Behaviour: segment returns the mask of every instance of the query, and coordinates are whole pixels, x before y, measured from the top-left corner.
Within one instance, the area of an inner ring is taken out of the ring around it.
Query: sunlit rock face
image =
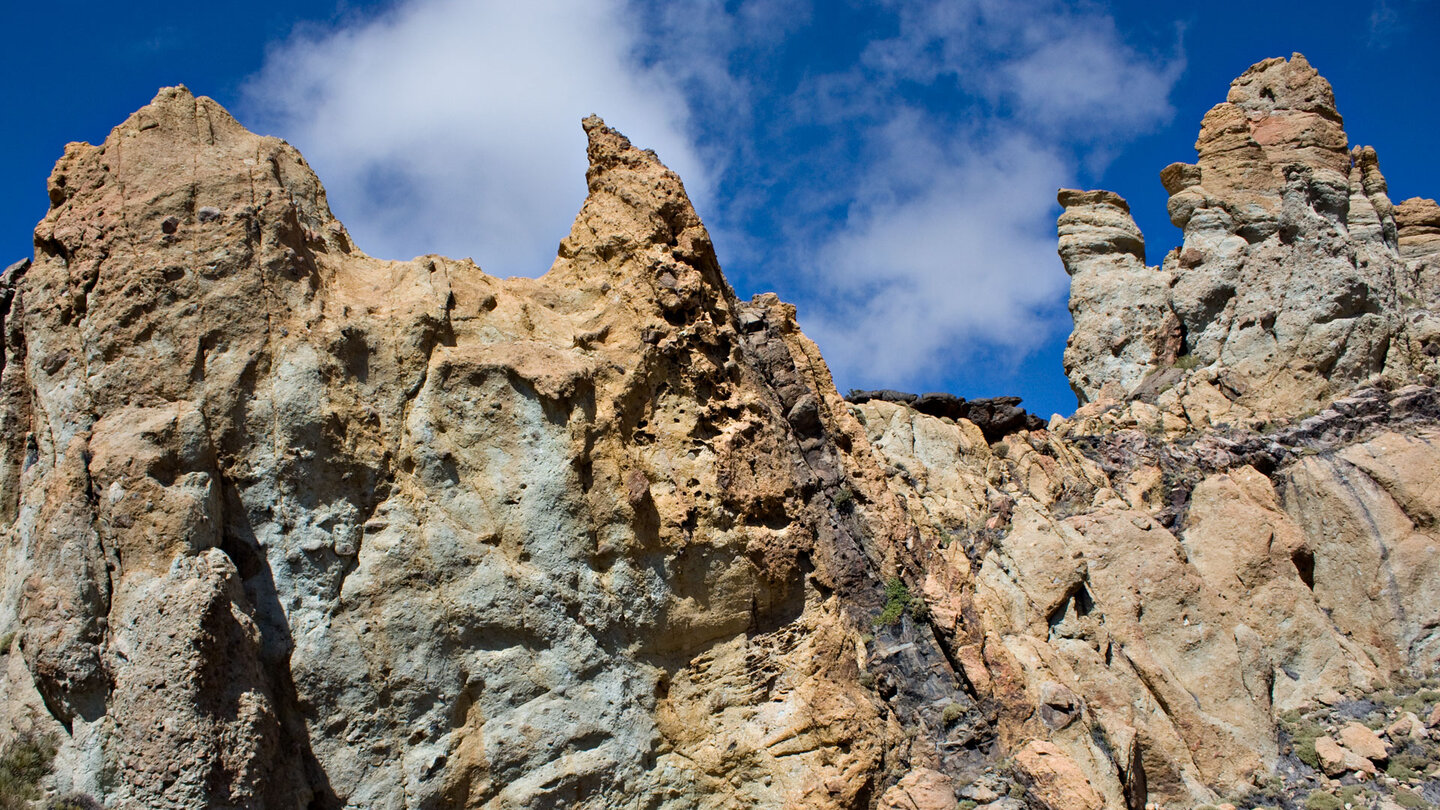
[[[4,622],[17,630],[6,689],[16,718],[32,715],[64,737],[57,780],[119,806],[441,807],[854,805],[879,784],[893,714],[860,684],[855,640],[901,527],[878,489],[873,511],[838,513],[835,497],[867,497],[835,423],[846,414],[815,352],[778,301],[738,304],[721,275],[707,236],[675,175],[596,119],[588,120],[590,193],[551,270],[539,280],[491,278],[467,260],[371,260],[352,244],[302,157],[283,142],[250,134],[213,102],[172,87],[113,131],[102,146],[71,145],[51,177],[52,210],[37,229],[35,262],[7,274],[4,493],[8,557]]]
[[[1348,151],[1327,83],[1298,57],[1255,65],[1206,118],[1198,162],[1163,172],[1186,244],[1154,268],[1125,202],[1110,192],[1061,192],[1060,251],[1074,286],[1067,370],[1086,407],[1044,426],[1007,401],[900,395],[841,400],[818,351],[775,295],[737,301],[677,176],[595,117],[586,120],[588,195],[549,272],[536,279],[489,277],[471,262],[428,256],[397,263],[366,257],[330,213],[320,183],[291,146],[247,131],[212,101],[170,87],[97,146],[71,144],[50,178],[51,211],[36,229],[36,255],[0,279],[0,539],[0,629],[11,640],[0,682],[0,742],[38,732],[59,744],[46,792],[81,792],[118,808],[942,808],[1129,808],[1214,802],[1270,775],[1285,757],[1275,718],[1324,696],[1378,689],[1440,658],[1439,407],[1424,324],[1436,302],[1433,201],[1389,204],[1372,150]]]
[[[1152,269],[1125,258],[1124,250],[1078,252],[1064,249],[1075,222],[1093,219],[1105,207],[1076,192],[1062,192],[1061,254],[1072,276],[1072,308],[1078,325],[1066,357],[1066,369],[1082,402],[1154,395],[1159,375],[1169,387],[1186,378],[1176,396],[1189,417],[1217,422],[1295,414],[1382,374],[1401,381],[1435,375],[1440,333],[1431,311],[1437,292],[1426,257],[1433,224],[1422,199],[1393,206],[1373,148],[1349,146],[1329,83],[1298,54],[1257,63],[1233,82],[1227,100],[1206,113],[1197,142],[1198,162],[1173,164],[1162,171],[1172,223],[1184,230],[1184,242]]]

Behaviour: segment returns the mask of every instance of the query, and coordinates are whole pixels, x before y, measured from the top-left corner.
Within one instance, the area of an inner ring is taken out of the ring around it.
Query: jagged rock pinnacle
[[[1427,314],[1437,291],[1424,273],[1405,272],[1393,206],[1372,147],[1349,149],[1331,87],[1300,54],[1258,62],[1233,82],[1227,101],[1206,113],[1197,142],[1197,164],[1175,163],[1161,171],[1171,221],[1184,230],[1184,243],[1154,269],[1127,258],[1140,238],[1127,212],[1099,192],[1072,196],[1059,223],[1062,257],[1073,277],[1071,307],[1077,321],[1066,355],[1066,369],[1082,402],[1167,392],[1178,415],[1221,421],[1297,413],[1318,407],[1328,395],[1383,373],[1401,380],[1415,379],[1438,370],[1422,348],[1439,337]]]

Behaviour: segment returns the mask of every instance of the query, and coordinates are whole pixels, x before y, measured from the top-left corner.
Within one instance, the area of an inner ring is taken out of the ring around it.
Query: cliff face
[[[1061,253],[1074,279],[1071,381],[1092,402],[1071,421],[985,420],[931,414],[881,397],[847,404],[788,307],[772,296],[736,301],[678,178],[597,119],[587,119],[589,195],[548,274],[504,280],[438,255],[393,263],[364,256],[329,212],[321,185],[291,146],[247,132],[213,101],[168,88],[96,146],[71,144],[50,179],[51,211],[36,229],[36,256],[2,277],[0,629],[11,633],[0,689],[4,734],[45,733],[60,743],[50,790],[86,792],[116,807],[679,807],[955,808],[959,798],[1006,807],[1113,807],[1206,800],[1268,776],[1283,759],[1274,718],[1326,694],[1378,688],[1440,656],[1437,533],[1440,397],[1424,378],[1440,212],[1429,200],[1390,206],[1371,151],[1347,152],[1328,87],[1299,57],[1257,64],[1205,121],[1199,166],[1166,169],[1187,245],[1153,269],[1124,201],[1109,192],[1062,192]],[[1263,352],[1248,332],[1267,295],[1272,313]]]

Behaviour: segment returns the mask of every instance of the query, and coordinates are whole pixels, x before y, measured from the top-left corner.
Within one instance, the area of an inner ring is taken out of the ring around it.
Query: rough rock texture
[[[1349,147],[1329,84],[1299,55],[1257,63],[1232,83],[1228,99],[1206,113],[1196,145],[1197,164],[1174,164],[1162,171],[1172,222],[1184,230],[1184,242],[1156,267],[1144,267],[1140,236],[1122,200],[1107,192],[1061,191],[1060,254],[1073,277],[1071,303],[1077,325],[1066,353],[1066,370],[1082,402],[1154,397],[1160,389],[1174,390],[1168,410],[1215,423],[1295,414],[1382,373],[1398,379],[1433,379],[1440,350],[1440,324],[1431,313],[1438,290],[1432,257],[1440,243],[1440,217],[1433,201],[1415,200],[1393,206],[1372,147]]]
[[[1187,246],[1152,269],[1123,200],[1104,192],[1065,193],[1060,246],[1076,290],[1068,366],[1086,407],[1044,426],[1008,399],[864,392],[843,401],[791,308],[772,295],[737,301],[676,175],[597,119],[587,119],[589,195],[548,274],[502,280],[438,255],[391,263],[364,256],[330,213],[318,181],[289,145],[247,132],[212,101],[168,88],[98,145],[70,144],[50,180],[52,209],[36,230],[36,256],[0,276],[0,633],[12,634],[0,676],[0,744],[22,733],[52,734],[60,749],[47,791],[87,793],[116,808],[904,808],[1126,808],[1213,803],[1287,774],[1325,780],[1315,731],[1315,765],[1298,764],[1281,718],[1375,692],[1440,661],[1440,402],[1420,336],[1436,300],[1433,203],[1388,204],[1372,151],[1348,152],[1328,86],[1299,57],[1257,64],[1206,119],[1199,162],[1163,172]],[[1267,350],[1241,322],[1268,306]],[[1207,314],[1195,308],[1216,283],[1231,291]],[[1403,733],[1427,738],[1418,714]]]
[[[1058,200],[1065,209],[1059,220],[1059,252],[1072,279],[1070,309],[1076,324],[1065,352],[1065,367],[1077,395],[1084,401],[1099,395],[1103,389],[1115,399],[1136,388],[1150,369],[1171,365],[1182,349],[1180,324],[1170,307],[1168,278],[1145,265],[1144,240],[1126,202],[1113,192],[1061,190]]]
[[[37,228],[35,264],[6,273],[2,417],[9,427],[0,477],[6,520],[5,626],[17,629],[19,668],[2,686],[11,712],[63,737],[56,782],[122,807],[441,807],[865,805],[896,758],[897,713],[859,683],[857,613],[873,603],[905,527],[878,477],[860,475],[836,421],[850,418],[813,349],[780,302],[736,303],[677,177],[596,119],[588,120],[590,196],[544,278],[495,280],[471,264],[434,257],[387,263],[360,254],[329,210],[317,179],[288,144],[248,133],[213,102],[172,87],[113,131],[102,146],[71,144],[50,180],[52,210]],[[840,488],[873,506],[844,515],[833,506]]]

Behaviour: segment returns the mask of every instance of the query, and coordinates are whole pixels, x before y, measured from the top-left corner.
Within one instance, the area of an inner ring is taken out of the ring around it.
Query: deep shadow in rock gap
[[[286,794],[287,786],[308,788],[311,793],[306,810],[338,810],[343,804],[335,793],[327,775],[313,752],[309,732],[290,670],[289,659],[294,643],[278,594],[269,562],[255,537],[238,490],[226,481],[222,493],[226,520],[221,548],[233,561],[243,582],[244,593],[253,610],[261,636],[261,663],[268,677],[280,734],[276,749],[276,768],[269,777],[265,793],[280,806],[296,797]]]

